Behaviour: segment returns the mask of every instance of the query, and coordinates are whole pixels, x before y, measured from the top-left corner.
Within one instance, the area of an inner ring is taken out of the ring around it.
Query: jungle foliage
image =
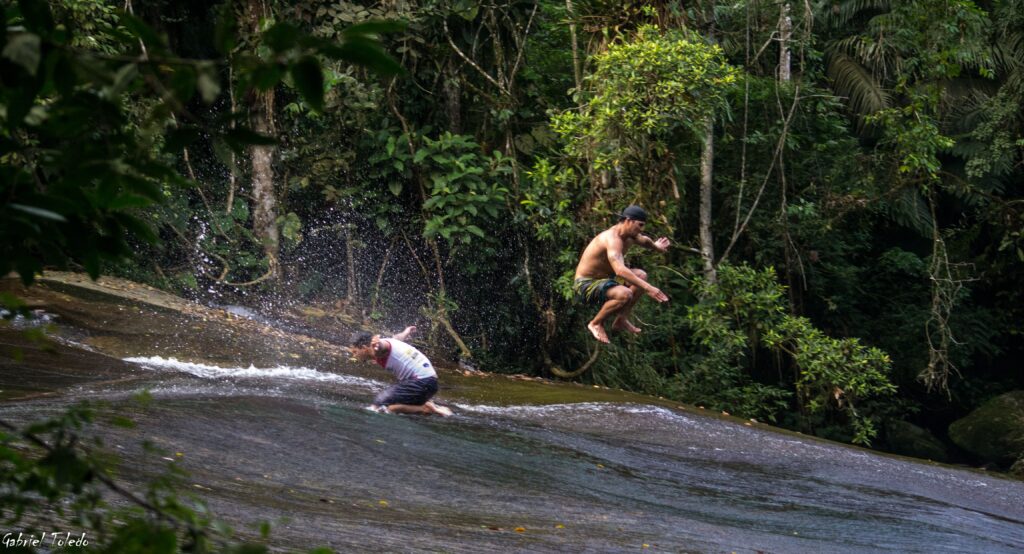
[[[1024,265],[1024,5],[1021,0],[813,0],[808,2],[471,0],[155,2],[135,5],[99,0],[22,1],[5,9],[2,59],[0,272],[17,271],[27,283],[47,266],[114,272],[202,298],[266,298],[338,306],[377,329],[421,320],[437,360],[463,358],[488,371],[564,376],[668,397],[828,437],[886,448],[885,421],[908,420],[944,438],[948,424],[995,395],[1024,386],[1020,368]],[[644,331],[598,351],[584,325],[597,309],[576,305],[569,295],[576,259],[588,240],[632,202],[651,212],[647,234],[673,239],[668,255],[632,250],[628,259],[673,299],[664,306],[641,300],[635,318]],[[705,224],[716,247],[711,260],[697,238]]]

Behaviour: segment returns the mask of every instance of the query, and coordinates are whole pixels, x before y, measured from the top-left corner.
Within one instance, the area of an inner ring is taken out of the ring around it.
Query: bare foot
[[[616,331],[626,331],[632,333],[637,334],[641,333],[641,329],[632,324],[631,322],[626,319],[618,318],[613,323],[612,329]]]
[[[603,327],[603,325],[595,324],[592,322],[587,325],[588,329],[596,339],[600,342],[608,344],[610,343],[609,339]]]

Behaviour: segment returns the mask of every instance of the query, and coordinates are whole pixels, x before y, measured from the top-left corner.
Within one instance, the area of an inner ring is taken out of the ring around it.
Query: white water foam
[[[463,411],[469,412],[516,417],[542,416],[563,413],[584,414],[632,414],[650,416],[675,423],[692,423],[693,419],[661,407],[638,404],[620,404],[597,402],[518,406],[500,406],[461,404],[454,404]]]
[[[247,368],[239,367],[222,367],[204,364],[180,361],[175,358],[165,358],[158,356],[150,357],[132,357],[123,359],[149,369],[163,369],[184,372],[205,379],[265,379],[328,382],[364,387],[376,390],[385,387],[382,382],[349,375],[317,371],[319,370],[303,367],[280,366],[269,368],[258,368],[252,365]]]

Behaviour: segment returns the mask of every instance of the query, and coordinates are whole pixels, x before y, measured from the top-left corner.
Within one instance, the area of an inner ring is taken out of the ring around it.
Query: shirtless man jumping
[[[615,315],[612,330],[640,333],[640,329],[632,324],[629,318],[635,303],[639,300],[641,291],[660,303],[669,300],[663,292],[646,281],[647,273],[640,269],[627,267],[624,260],[625,253],[634,244],[665,253],[671,242],[665,237],[654,240],[642,233],[648,215],[640,206],[630,205],[619,214],[619,222],[595,237],[585,249],[577,266],[573,288],[577,301],[587,304],[603,303],[602,307],[587,327],[597,340],[604,343],[610,343],[603,324],[608,317]]]

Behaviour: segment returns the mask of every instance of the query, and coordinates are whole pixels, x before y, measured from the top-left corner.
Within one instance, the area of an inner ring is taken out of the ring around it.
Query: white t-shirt
[[[404,342],[394,338],[385,339],[390,345],[390,351],[387,358],[376,358],[377,363],[394,374],[399,381],[411,379],[420,379],[437,376],[436,372],[428,358],[414,347]]]

